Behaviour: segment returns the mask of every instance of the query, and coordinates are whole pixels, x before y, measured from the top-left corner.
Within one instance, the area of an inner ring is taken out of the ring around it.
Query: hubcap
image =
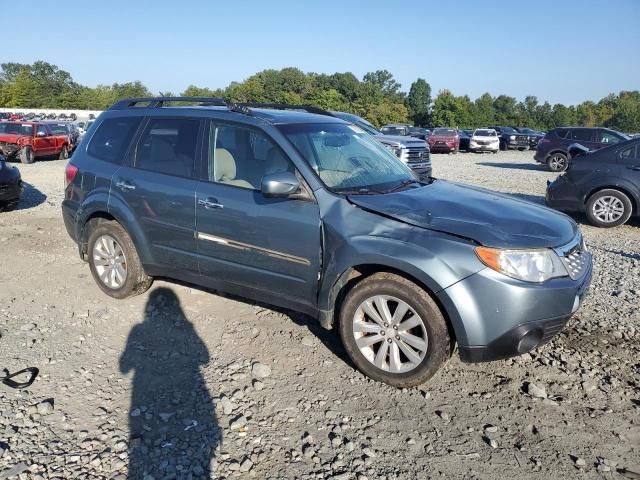
[[[423,321],[417,313],[405,302],[395,297],[383,295],[376,295],[365,300],[356,310],[353,321],[353,333],[358,347],[363,356],[372,364],[378,368],[393,373],[402,373],[410,371],[417,367],[423,360],[428,350],[428,335]]]
[[[93,250],[93,262],[100,281],[106,286],[111,289],[120,289],[124,284],[127,277],[127,264],[125,255],[122,248],[116,240],[111,235],[102,235],[96,240]]]
[[[624,214],[624,205],[622,201],[616,197],[612,196],[604,196],[595,201],[592,208],[593,215],[599,220],[605,223],[612,223],[618,221]]]
[[[553,155],[550,159],[549,163],[552,170],[559,170],[563,168],[565,163],[565,159],[562,157],[557,155]]]

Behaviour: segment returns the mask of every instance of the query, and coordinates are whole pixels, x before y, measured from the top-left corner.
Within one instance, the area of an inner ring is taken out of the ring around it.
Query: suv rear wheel
[[[90,234],[88,244],[88,255],[91,272],[96,282],[103,292],[112,297],[121,299],[144,293],[151,285],[154,280],[145,273],[134,245],[130,237],[122,226],[114,221],[103,221],[95,225]]]
[[[68,148],[65,144],[65,146],[63,146],[59,155],[59,159],[61,160],[65,160],[69,158],[69,155]]]
[[[623,224],[628,220],[632,213],[633,207],[630,199],[623,193],[618,190],[612,189],[606,189],[597,192],[591,196],[587,202],[586,209],[586,213],[589,220],[593,225],[600,227],[615,227]]]
[[[553,154],[548,158],[547,163],[550,171],[555,172],[561,172],[566,170],[568,165],[568,161],[567,156],[562,153],[557,152]]]
[[[348,293],[343,303],[340,314],[340,334],[347,353],[360,371],[373,379],[397,387],[411,387],[429,380],[451,356],[451,341],[445,320],[436,303],[423,289],[407,279],[391,273],[376,273],[357,283]]]

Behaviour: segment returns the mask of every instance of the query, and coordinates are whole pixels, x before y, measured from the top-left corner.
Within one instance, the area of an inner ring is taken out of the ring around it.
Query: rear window
[[[99,126],[92,138],[87,150],[88,154],[101,160],[112,163],[121,163],[127,148],[141,120],[141,117],[125,117],[117,118],[105,119]]]
[[[594,131],[586,129],[573,129],[571,132],[571,139],[579,141],[584,141],[589,142],[593,141]]]

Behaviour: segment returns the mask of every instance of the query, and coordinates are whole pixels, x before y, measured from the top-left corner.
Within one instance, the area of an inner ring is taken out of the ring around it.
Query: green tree
[[[431,103],[431,86],[423,78],[419,78],[411,85],[410,90],[405,102],[411,118],[415,125],[420,126],[425,126],[430,123],[429,110]]]
[[[392,74],[386,70],[378,70],[374,72],[369,72],[364,75],[363,80],[364,83],[375,85],[379,88],[384,96],[396,101],[400,100],[404,97],[400,92],[401,85],[394,79]]]
[[[495,120],[496,116],[493,97],[489,93],[485,93],[474,101],[473,109],[474,113],[474,124],[473,126],[477,128],[490,126],[496,124]]]
[[[458,127],[458,121],[456,113],[458,107],[456,98],[450,91],[445,89],[439,92],[434,101],[432,112],[432,120],[434,126],[447,127]]]

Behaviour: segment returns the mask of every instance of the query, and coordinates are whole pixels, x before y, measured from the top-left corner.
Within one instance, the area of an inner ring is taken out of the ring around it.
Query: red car
[[[434,128],[428,140],[430,151],[435,152],[456,153],[459,151],[460,141],[460,136],[457,129],[451,128]]]
[[[71,148],[68,132],[62,133],[58,130],[52,130],[51,126],[44,122],[27,122],[11,121],[0,123],[0,153],[8,159],[19,158],[22,163],[30,164],[38,157],[56,156],[61,159],[68,159]]]

